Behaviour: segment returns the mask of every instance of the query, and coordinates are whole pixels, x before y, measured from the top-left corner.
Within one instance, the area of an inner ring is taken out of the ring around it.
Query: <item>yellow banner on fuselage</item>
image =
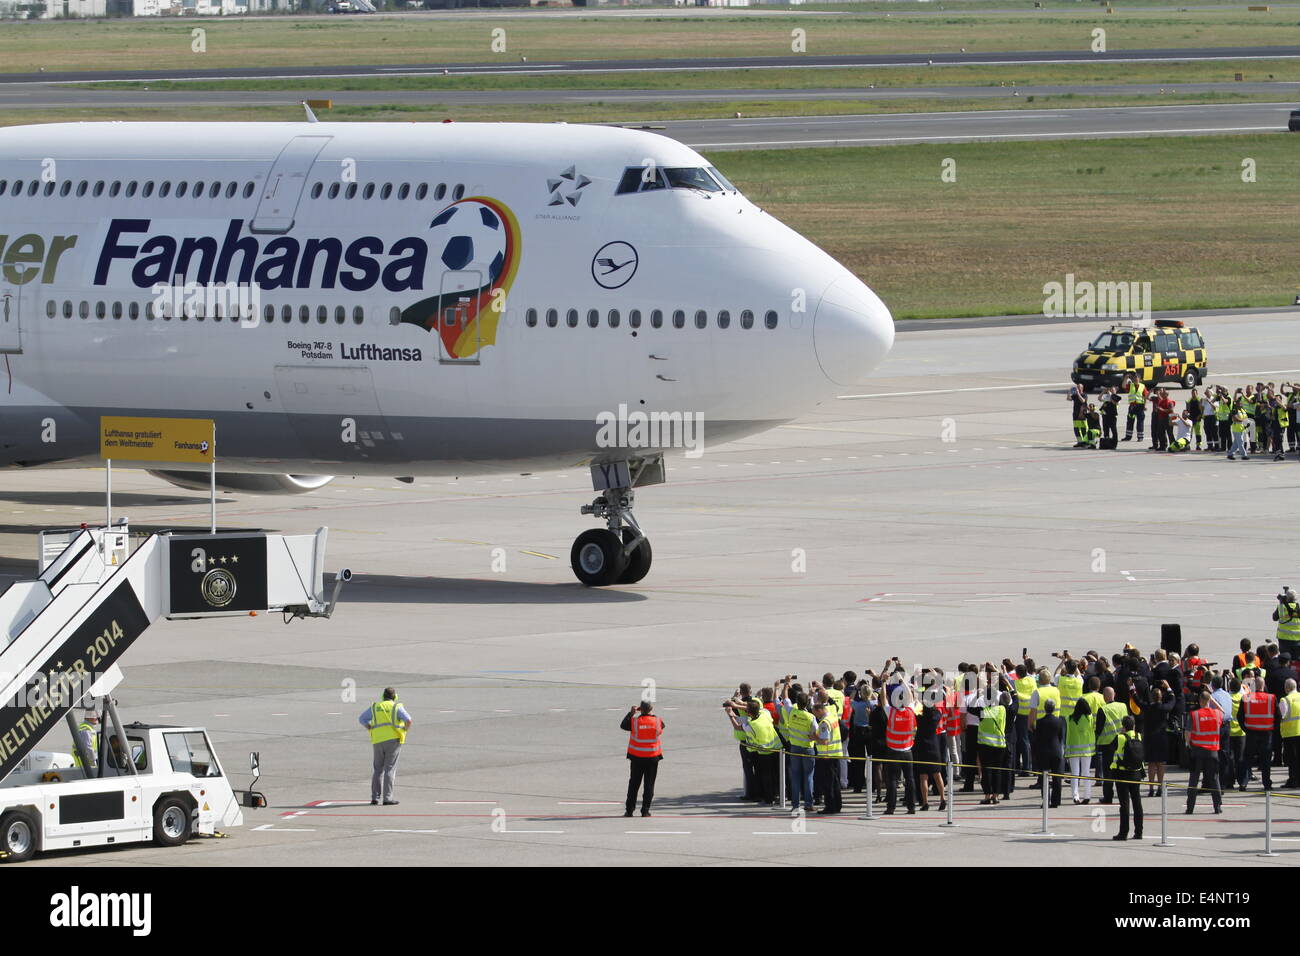
[[[102,415],[100,431],[100,457],[105,459],[208,464],[213,460],[215,437],[213,420],[207,419],[120,417]]]

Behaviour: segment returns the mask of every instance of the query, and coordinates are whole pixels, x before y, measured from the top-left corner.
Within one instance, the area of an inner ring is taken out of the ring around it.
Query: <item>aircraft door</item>
[[[23,286],[0,283],[0,354],[17,354],[22,352],[21,327],[21,319],[24,297]]]
[[[283,234],[290,230],[313,163],[332,136],[299,136],[291,140],[280,153],[268,174],[257,209],[249,226],[251,232],[261,234]]]
[[[343,368],[323,366],[275,366],[275,377],[281,403],[291,429],[312,459],[328,463],[392,458],[400,454],[401,435],[391,430],[381,409],[370,368],[364,366]]]
[[[441,276],[438,319],[439,361],[443,364],[479,365],[482,337],[476,303],[485,280],[482,272],[475,270],[445,271]]]

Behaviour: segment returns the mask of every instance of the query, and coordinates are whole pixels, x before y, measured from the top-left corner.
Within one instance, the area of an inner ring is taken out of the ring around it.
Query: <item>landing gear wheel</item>
[[[622,539],[609,529],[590,529],[577,537],[571,549],[571,565],[575,574],[584,585],[591,587],[607,586],[618,582],[628,563],[623,555]]]
[[[6,854],[5,858],[6,862],[23,862],[31,858],[35,853],[37,828],[33,819],[28,813],[21,811],[11,811],[0,818],[0,849]]]
[[[1188,369],[1182,377],[1181,383],[1184,388],[1191,389],[1196,388],[1199,384],[1199,377],[1195,369]]]
[[[178,846],[186,842],[191,837],[191,813],[188,805],[180,798],[168,798],[161,802],[155,811],[154,818],[154,842],[163,846]]]
[[[648,538],[643,536],[638,544],[627,559],[626,567],[618,580],[618,584],[635,584],[644,578],[650,569],[652,561],[652,549]],[[622,533],[624,547],[636,537],[636,532],[629,528],[623,528]]]

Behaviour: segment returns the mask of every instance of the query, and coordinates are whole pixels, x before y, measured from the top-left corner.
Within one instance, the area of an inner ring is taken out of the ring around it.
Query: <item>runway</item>
[[[971,99],[1010,100],[1032,96],[1116,97],[1185,94],[1242,95],[1300,99],[1300,82],[1269,81],[1233,83],[1145,84],[1096,84],[997,86],[986,85],[791,89],[599,90],[506,89],[498,90],[427,89],[423,90],[351,90],[309,87],[301,91],[269,90],[236,91],[187,89],[144,90],[58,84],[18,84],[0,87],[0,110],[105,108],[122,109],[281,106],[304,98],[328,99],[341,106],[402,105],[581,104],[595,102],[630,105],[662,102],[669,96],[673,102],[802,101],[887,101],[903,99],[967,100]]]
[[[846,146],[879,146],[912,143],[1199,135],[1285,131],[1291,104],[1238,104],[1229,106],[1207,105],[1066,109],[969,111],[965,112],[671,121],[655,124],[665,134],[701,150]]]
[[[622,72],[667,72],[745,69],[809,69],[978,64],[1028,64],[1289,59],[1300,59],[1300,46],[1259,46],[1247,47],[1174,48],[1114,50],[1096,54],[1087,49],[1049,51],[951,52],[827,56],[795,55],[764,57],[732,57],[590,60],[535,62],[503,61],[463,63],[248,67],[195,70],[92,70],[33,73],[0,73],[0,84],[25,83],[116,81],[203,80],[250,78],[305,78],[403,76],[432,74],[557,75]]]
[[[1279,857],[1263,860],[1259,794],[1229,794],[1225,814],[1184,817],[1174,796],[1170,848],[1112,843],[1115,807],[1061,807],[1052,813],[1052,837],[1037,837],[1039,805],[1024,789],[996,808],[962,794],[951,831],[935,812],[862,821],[863,797],[849,794],[844,816],[801,820],[739,802],[737,749],[718,704],[738,683],[878,667],[887,656],[934,666],[1054,651],[1156,646],[1160,623],[1178,620],[1211,660],[1227,660],[1242,635],[1265,639],[1278,583],[1296,569],[1293,534],[1278,516],[1300,483],[1296,460],[1232,462],[1208,454],[1159,455],[1128,442],[1118,452],[1074,451],[1065,395],[1070,361],[1104,322],[1010,320],[901,327],[894,352],[879,372],[803,419],[747,441],[709,448],[701,460],[669,462],[669,483],[639,492],[637,514],[655,545],[655,567],[643,585],[592,592],[575,585],[566,566],[570,540],[591,522],[577,512],[592,496],[581,469],[527,476],[398,482],[344,479],[304,497],[222,496],[221,524],[302,532],[330,526],[330,563],[356,571],[333,620],[284,624],[267,618],[157,624],[128,655],[117,696],[124,719],[206,724],[240,786],[248,750],[259,750],[270,809],[254,812],[226,840],[57,855],[35,865],[282,865],[821,864],[829,854],[882,866],[916,863],[1038,865],[1047,839],[1055,866],[1294,866],[1300,852],[1300,827],[1289,799],[1273,809]],[[30,562],[37,529],[98,518],[102,472],[0,473],[0,551],[14,564]],[[1213,382],[1300,381],[1294,309],[1196,318],[1209,346]],[[356,716],[386,683],[395,684],[417,723],[399,764],[399,807],[368,806],[369,746]],[[654,817],[622,819],[626,737],[617,722],[649,688],[667,725]],[[115,468],[114,507],[136,526],[206,525],[206,497]],[[1148,837],[1159,831],[1148,800]]]

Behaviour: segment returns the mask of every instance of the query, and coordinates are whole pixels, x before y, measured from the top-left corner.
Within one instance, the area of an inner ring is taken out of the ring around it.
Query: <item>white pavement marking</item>
[[[806,836],[817,835],[817,831],[811,831],[799,832],[791,830],[784,830],[780,831],[751,831],[753,835],[793,835]]]
[[[692,831],[649,831],[640,830],[636,831],[623,831],[629,835],[689,835]]]
[[[497,801],[434,801],[439,805],[470,805],[468,806],[480,805],[497,806]]]
[[[557,830],[529,829],[514,829],[510,828],[499,832],[510,834],[517,833],[542,834],[563,834],[567,831]]]
[[[557,805],[564,806],[616,806],[621,805],[616,801],[590,801],[586,802],[570,801],[557,801]]]
[[[759,141],[704,143],[682,141],[696,150],[731,148],[753,148],[787,146],[842,146],[871,143],[908,143],[918,141],[932,141],[951,142],[974,140],[995,141],[1014,140],[1065,139],[1085,137],[1112,136],[1132,137],[1151,134],[1177,135],[1242,133],[1247,132],[1276,132],[1278,126],[1261,126],[1187,128],[1183,129],[1068,131],[1046,133],[990,133],[957,135],[935,134],[928,136],[907,135],[888,137],[840,137],[827,139],[789,140],[778,139]]]
[[[435,829],[390,829],[376,828],[371,832],[382,833],[422,833],[427,834],[440,832]]]
[[[252,828],[256,831],[266,831],[273,830],[277,832],[316,832],[314,828],[292,828],[276,826],[268,823]]]
[[[912,831],[899,829],[901,830],[882,830],[876,831],[884,835],[899,835],[922,836],[941,836],[946,835],[939,831]]]

